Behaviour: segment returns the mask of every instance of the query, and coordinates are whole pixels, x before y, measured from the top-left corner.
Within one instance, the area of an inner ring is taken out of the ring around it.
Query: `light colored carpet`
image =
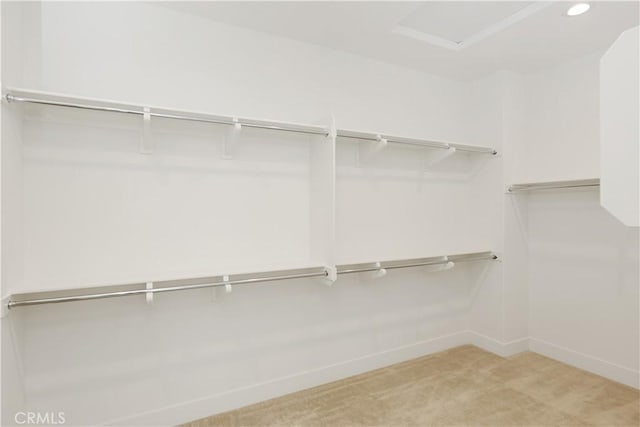
[[[493,426],[640,426],[640,392],[634,389],[530,352],[522,353],[509,358],[502,358],[473,346],[464,346],[420,358],[199,420],[185,425],[192,427],[223,426]]]

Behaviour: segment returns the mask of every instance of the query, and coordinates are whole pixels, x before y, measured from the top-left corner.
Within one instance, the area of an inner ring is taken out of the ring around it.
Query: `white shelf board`
[[[600,187],[600,178],[590,178],[588,179],[571,180],[557,181],[535,182],[511,184],[507,190],[508,193],[527,192],[545,190],[566,189],[581,188],[596,187]]]

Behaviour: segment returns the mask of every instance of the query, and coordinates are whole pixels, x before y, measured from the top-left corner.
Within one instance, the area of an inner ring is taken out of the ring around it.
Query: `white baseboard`
[[[505,342],[500,341],[473,331],[469,331],[470,343],[482,349],[498,355],[498,356],[507,357],[529,350],[529,337],[520,338],[516,340]]]
[[[532,351],[567,364],[590,372],[629,386],[636,388],[640,388],[640,372],[582,353],[535,338],[529,338],[529,349]]]
[[[366,372],[451,348],[470,343],[470,335],[467,330],[456,333],[404,346],[335,364],[279,378],[266,382],[252,385],[147,412],[111,421],[105,425],[135,426],[156,425],[174,425],[209,416],[312,387]]]
[[[521,352],[530,350],[562,362],[636,388],[640,385],[640,373],[542,340],[527,337],[507,342],[502,342],[473,331],[462,331],[456,333],[381,352],[335,364],[220,393],[198,399],[111,421],[106,425],[135,426],[178,424],[209,416],[337,380],[462,345],[471,344],[503,357],[508,357]]]
[[[503,357],[508,357],[521,352],[529,350],[529,339],[526,337],[507,342],[502,342],[473,331],[469,331],[470,343],[478,347]]]

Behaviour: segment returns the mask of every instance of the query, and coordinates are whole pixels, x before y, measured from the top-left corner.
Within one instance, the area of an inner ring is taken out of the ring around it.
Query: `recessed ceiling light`
[[[586,12],[590,9],[590,5],[587,3],[579,3],[572,6],[568,9],[567,14],[569,16],[577,16],[582,14]]]

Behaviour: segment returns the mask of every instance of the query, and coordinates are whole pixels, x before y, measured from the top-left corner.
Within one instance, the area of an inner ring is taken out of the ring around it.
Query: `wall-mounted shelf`
[[[219,115],[208,113],[149,106],[102,99],[75,96],[24,89],[10,88],[5,91],[4,97],[9,103],[16,102],[38,104],[116,113],[131,114],[143,116],[146,114],[151,117],[203,122],[243,127],[257,128],[320,135],[329,135],[329,129],[323,126],[247,118]]]
[[[116,101],[84,97],[18,88],[10,88],[5,91],[4,98],[9,103],[17,102],[56,106],[137,115],[149,118],[154,117],[179,120],[194,121],[242,127],[256,128],[327,136],[331,135],[331,129],[325,126],[285,122],[220,115],[203,112],[198,112],[135,104]],[[383,134],[338,129],[335,133],[338,137],[381,142],[410,145],[428,148],[462,151],[472,153],[497,155],[495,148],[463,144],[402,137]]]
[[[453,255],[446,255],[434,257],[418,258],[384,261],[369,263],[346,264],[337,266],[337,274],[345,274],[369,272],[374,272],[382,269],[387,270],[415,267],[438,265],[446,265],[450,263],[467,262],[491,259],[498,259],[497,255],[492,252],[476,252]]]
[[[597,178],[593,179],[572,180],[562,181],[540,182],[513,184],[508,187],[507,192],[509,193],[528,192],[544,190],[567,189],[579,188],[600,187],[600,179]]]
[[[497,151],[490,147],[476,146],[456,143],[419,139],[393,136],[384,134],[380,134],[365,132],[345,130],[337,129],[337,137],[386,143],[402,144],[428,148],[443,149],[448,150],[453,148],[457,151],[461,151],[473,153],[497,155]]]
[[[230,292],[233,285],[252,284],[283,280],[305,278],[320,278],[325,279],[330,283],[334,282],[337,275],[344,274],[372,272],[384,270],[438,265],[451,266],[455,263],[498,259],[492,251],[454,255],[378,262],[359,264],[342,265],[334,267],[313,267],[300,269],[241,274],[231,276],[227,275],[150,282],[63,290],[24,293],[12,295],[3,299],[6,308],[10,309],[23,306],[82,301],[139,295],[145,295],[149,303],[155,293],[160,293],[207,288],[224,287]]]

